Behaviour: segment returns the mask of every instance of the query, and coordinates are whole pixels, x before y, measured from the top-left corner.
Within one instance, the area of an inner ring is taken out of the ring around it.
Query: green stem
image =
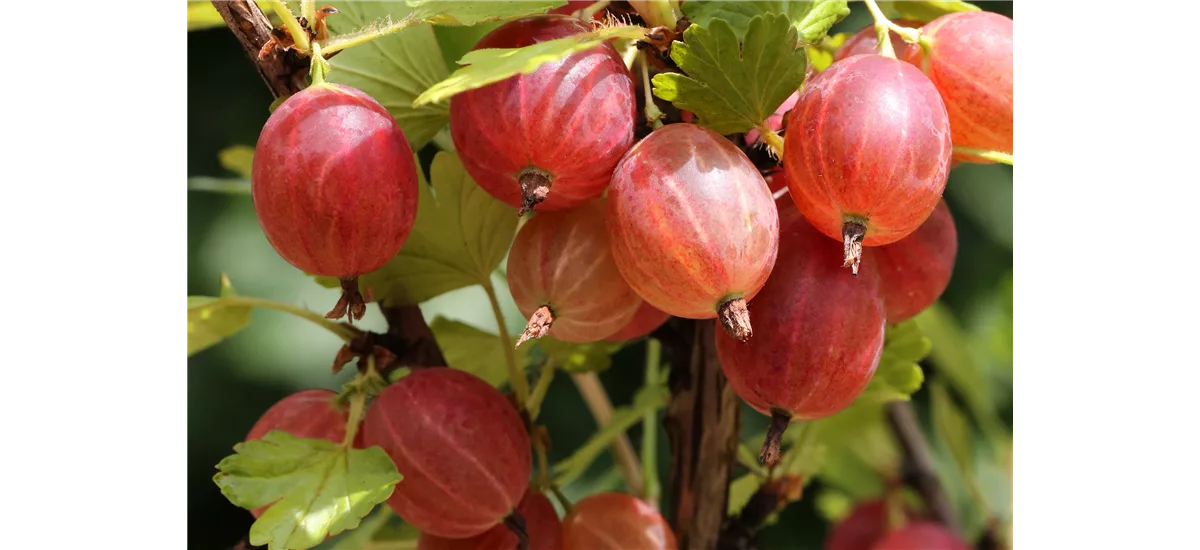
[[[957,145],[953,147],[953,152],[960,155],[980,157],[984,159],[1009,165],[1013,165],[1013,157],[1011,154],[995,151]]]
[[[313,49],[310,70],[310,75],[312,79],[311,86],[317,86],[325,83],[325,79],[329,70],[329,64],[322,55],[322,50],[319,42],[314,42],[312,45]]]
[[[573,380],[596,422],[598,429],[603,430],[613,419],[613,407],[607,393],[595,372],[571,373]],[[614,455],[627,490],[632,494],[643,494],[643,483],[638,457],[632,446],[627,434],[623,431],[610,442],[610,448]]]
[[[760,140],[767,145],[768,150],[775,159],[782,158],[784,147],[784,141],[782,137],[764,124],[761,123],[756,126],[760,133]]]
[[[296,50],[301,53],[306,53],[310,50],[309,38],[297,19],[290,11],[284,2],[279,0],[274,0],[269,3],[274,12],[282,19],[294,42]]]
[[[919,29],[903,27],[889,20],[882,12],[875,0],[864,0],[875,21],[874,25],[878,36],[880,54],[892,58],[896,57],[888,32],[893,32],[909,43],[919,43],[927,53],[932,45],[930,41],[920,33]]]
[[[643,499],[657,505],[661,491],[656,458],[658,425],[656,421],[658,411],[650,410],[643,417],[643,429],[641,461],[643,469]],[[658,384],[662,345],[660,341],[654,338],[648,338],[646,345],[645,373],[644,384],[649,386]]]
[[[366,387],[371,376],[377,377],[375,356],[372,354],[367,356],[367,374],[358,373],[354,382],[354,392],[350,399],[350,407],[342,447],[351,448],[357,435],[360,424],[364,416],[368,391]]]
[[[388,35],[422,23],[413,13],[409,15],[399,20],[377,28],[372,25],[357,32],[329,38],[323,45],[323,50],[326,55]]]
[[[648,58],[643,53],[641,67],[641,73],[645,97],[645,107],[644,111],[648,123],[653,129],[657,129],[663,126],[662,120],[665,116],[657,106],[654,101],[651,84],[648,73]]]
[[[489,281],[483,285],[489,299],[497,325],[500,340],[505,351],[509,380],[517,402],[522,408],[529,401],[529,390],[528,383],[522,371],[518,368],[513,342],[508,333],[502,311],[499,304],[494,287]]]
[[[276,310],[286,312],[308,320],[332,332],[344,341],[348,342],[358,335],[358,331],[341,323],[333,322],[318,314],[311,311],[281,303],[263,299],[241,296],[221,298],[219,301],[205,307],[215,308],[226,307],[251,307]]]
[[[543,400],[553,379],[556,367],[554,360],[547,358],[541,367],[538,379],[526,404],[526,409],[529,413],[531,420],[535,420],[538,416],[540,412],[540,407]]]
[[[315,21],[315,13],[316,7],[315,0],[301,0],[300,5],[301,16],[305,18],[310,23],[308,24],[313,25]]]

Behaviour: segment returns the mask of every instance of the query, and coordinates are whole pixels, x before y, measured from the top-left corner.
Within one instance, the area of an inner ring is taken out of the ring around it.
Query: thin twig
[[[959,528],[956,516],[949,500],[938,479],[929,447],[915,414],[910,401],[893,401],[887,405],[887,419],[904,453],[906,464],[913,474],[913,484],[938,522],[957,532]]]
[[[572,378],[600,429],[607,425],[612,419],[613,407],[597,375],[593,372],[571,374]],[[639,495],[643,494],[643,479],[638,457],[627,435],[623,433],[616,437],[610,445],[626,484],[627,489],[630,494]]]

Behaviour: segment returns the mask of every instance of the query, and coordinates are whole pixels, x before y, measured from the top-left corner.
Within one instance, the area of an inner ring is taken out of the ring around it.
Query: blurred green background
[[[256,310],[251,325],[233,338],[188,359],[188,547],[204,549],[228,549],[247,532],[253,520],[248,512],[229,504],[212,481],[216,463],[229,454],[267,407],[288,394],[304,388],[337,389],[352,374],[330,375],[331,358],[340,344],[336,337],[316,326],[278,311]],[[1011,351],[1012,167],[1001,165],[961,165],[952,171],[945,195],[958,227],[959,249],[954,275],[941,301],[956,322],[953,346],[962,346],[982,371],[1001,420],[1011,429]],[[257,223],[249,196],[190,191],[188,195],[188,295],[216,295],[221,274],[227,273],[240,294],[288,302],[324,313],[337,299],[337,291],[321,287],[282,260],[267,243]],[[273,98],[227,28],[215,28],[188,33],[188,176],[234,177],[218,160],[218,151],[233,145],[254,146]],[[560,374],[554,381],[540,416],[552,434],[551,462],[567,456],[595,431],[595,424],[567,375]],[[759,538],[763,549],[818,549],[828,527],[815,510],[818,481]],[[441,314],[494,332],[496,323],[482,289],[471,287],[446,294],[421,305],[427,320]],[[600,377],[615,405],[628,404],[642,383],[643,343],[624,348]],[[618,484],[610,454],[605,452],[585,477],[565,490],[569,497]],[[509,332],[517,333],[525,324],[502,283],[497,284]],[[853,4],[853,13],[830,32],[851,32],[871,23],[862,4]],[[742,433],[765,430],[766,418],[745,407]],[[669,456],[665,435],[660,434],[660,472],[665,486]],[[371,308],[362,324],[370,330],[385,328],[377,309]],[[1011,17],[1011,2],[976,3]],[[924,415],[928,392],[925,387],[913,400]],[[936,360],[924,362],[927,379],[938,376]],[[640,424],[628,432],[633,442],[640,441]]]

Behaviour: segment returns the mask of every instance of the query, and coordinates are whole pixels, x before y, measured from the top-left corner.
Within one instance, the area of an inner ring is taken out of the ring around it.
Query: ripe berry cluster
[[[450,132],[465,169],[482,189],[530,218],[517,233],[507,262],[512,298],[530,322],[516,345],[548,335],[570,342],[621,341],[643,337],[672,317],[719,320],[716,347],[724,374],[742,399],[773,421],[759,460],[770,465],[779,459],[779,438],[790,421],[823,418],[843,410],[861,394],[880,363],[886,326],[911,318],[939,298],[950,278],[958,245],[954,222],[942,198],[952,161],[987,162],[979,157],[953,155],[952,145],[1012,152],[1012,19],[970,11],[945,16],[923,26],[927,49],[892,38],[901,59],[878,54],[870,27],[846,42],[830,67],[810,77],[777,117],[787,120],[781,170],[766,178],[734,141],[694,123],[670,123],[635,141],[635,82],[616,48],[607,43],[540,66],[537,70],[454,96],[450,105]],[[423,368],[388,385],[368,407],[355,447],[382,447],[404,477],[387,502],[398,515],[422,531],[421,549],[513,548],[522,529],[534,549],[673,548],[676,540],[657,509],[631,496],[609,492],[584,498],[561,522],[547,498],[531,487],[531,440],[524,421],[507,396],[474,375],[447,368]],[[344,294],[328,317],[360,319],[366,306],[356,278],[379,268],[399,253],[413,227],[419,186],[411,148],[394,119],[376,100],[350,87],[320,82],[282,102],[262,131],[253,161],[253,200],[266,237],[285,260],[308,273],[341,278]],[[247,437],[254,440],[272,429],[341,442],[348,415],[334,404],[333,393],[313,390],[292,395],[268,411]],[[565,15],[544,15],[508,22],[481,39],[475,48],[516,48],[588,31],[592,27]],[[945,534],[915,518],[906,528],[831,548],[930,548]],[[847,523],[882,524],[853,516]]]

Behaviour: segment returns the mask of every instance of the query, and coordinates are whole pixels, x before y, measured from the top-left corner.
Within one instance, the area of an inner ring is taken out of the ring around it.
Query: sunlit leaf
[[[449,320],[439,316],[430,323],[430,327],[447,362],[449,367],[466,371],[476,375],[494,386],[499,386],[508,380],[506,351],[498,336],[462,322]],[[529,346],[523,346],[515,350],[518,366],[522,368],[529,363]],[[515,344],[514,338],[508,345]]]
[[[251,307],[239,304],[233,304],[228,298],[236,297],[237,295],[228,277],[222,274],[219,297],[195,296],[188,296],[188,357],[216,344],[243,329],[251,320]]]
[[[749,21],[755,16],[769,14],[781,14],[786,16],[789,22],[797,31],[797,38],[805,43],[814,44],[822,39],[832,26],[850,13],[846,0],[825,0],[807,1],[785,0],[749,1],[736,0],[732,1],[705,1],[685,2],[680,6],[693,24],[709,25],[715,18],[727,21],[739,36],[744,35],[749,28]]]
[[[488,22],[509,20],[547,12],[552,9],[566,5],[566,0],[519,0],[500,2],[428,0],[406,2],[421,20],[438,25],[467,26]]]

